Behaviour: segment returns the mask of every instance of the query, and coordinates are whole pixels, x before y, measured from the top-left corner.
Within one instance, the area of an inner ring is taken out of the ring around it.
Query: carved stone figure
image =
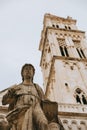
[[[51,101],[45,101],[45,97],[43,91],[39,85],[34,83],[33,84],[33,79],[35,72],[35,70],[32,64],[25,64],[22,68],[21,73],[22,79],[22,83],[15,85],[9,89],[7,93],[3,96],[2,103],[4,105],[9,104],[8,111],[9,109],[9,113],[7,115],[7,119],[10,125],[11,129],[12,130],[49,130],[59,130],[58,126],[58,122],[59,122],[57,117],[57,113],[55,114],[55,111],[53,115],[44,111],[47,109],[44,109],[47,104],[49,105],[48,108],[49,109]],[[55,115],[55,116],[54,120],[53,117]]]
[[[10,127],[7,120],[3,114],[0,114],[0,130],[10,130]]]
[[[7,116],[7,119],[11,126],[12,127],[11,130],[33,130],[33,124],[35,121],[35,123],[38,127],[39,130],[47,130],[48,122],[41,108],[40,104],[40,100],[44,99],[44,94],[42,90],[39,86],[39,85],[33,83],[33,77],[35,73],[35,71],[34,67],[30,64],[25,64],[22,68],[21,73],[23,82],[18,85],[15,85],[13,88],[9,89],[7,93],[3,96],[2,103],[4,105],[9,104],[9,112]]]

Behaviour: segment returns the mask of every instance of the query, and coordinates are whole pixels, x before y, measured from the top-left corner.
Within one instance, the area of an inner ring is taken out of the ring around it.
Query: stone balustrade
[[[59,103],[58,106],[58,111],[61,112],[67,112],[80,113],[87,113],[87,105],[75,104],[69,104]]]

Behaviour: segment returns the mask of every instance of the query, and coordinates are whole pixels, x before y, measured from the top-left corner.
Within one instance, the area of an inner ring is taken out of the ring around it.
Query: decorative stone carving
[[[6,118],[5,119],[5,115],[0,114],[0,130],[10,130],[10,127]]]
[[[21,83],[10,88],[7,93],[3,96],[2,103],[4,105],[9,104],[9,108],[8,106],[9,111],[6,118],[7,118],[8,121],[11,128],[11,130],[64,130],[64,129],[61,122],[59,120],[57,116],[58,114],[58,107],[56,102],[52,102],[47,100],[45,100],[45,96],[41,88],[37,84],[33,83],[33,77],[35,73],[35,69],[34,69],[33,65],[29,64],[25,64],[22,68],[21,72],[22,78],[22,83]],[[5,130],[4,128],[3,130]]]

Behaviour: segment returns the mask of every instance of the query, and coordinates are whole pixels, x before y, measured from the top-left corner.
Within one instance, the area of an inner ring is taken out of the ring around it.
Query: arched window
[[[86,95],[80,88],[78,88],[75,90],[75,94],[76,102],[82,104],[87,104],[87,100]]]
[[[82,95],[82,98],[83,104],[87,104],[87,101],[84,95]]]
[[[59,46],[62,57],[63,56],[69,57],[69,55],[67,47],[65,40],[66,39],[59,38],[61,39],[57,39],[58,41]],[[60,35],[62,35],[61,33]]]
[[[77,103],[80,103],[81,105],[81,101],[79,96],[77,95],[76,94],[76,99]]]
[[[64,56],[70,57],[69,56],[68,51],[66,47],[64,46],[60,46],[61,55]]]
[[[73,40],[74,44],[80,58],[86,58],[85,54],[81,45],[81,41],[79,40]],[[74,35],[73,34],[73,36],[74,36]]]

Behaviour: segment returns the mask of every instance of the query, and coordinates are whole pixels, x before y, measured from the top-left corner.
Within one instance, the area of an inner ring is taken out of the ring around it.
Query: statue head
[[[32,69],[33,73],[32,76],[32,80],[33,82],[33,77],[35,73],[35,69],[33,65],[31,64],[27,64],[27,63],[23,65],[21,71],[22,80],[24,81],[24,74],[23,73],[26,68],[28,69]]]

